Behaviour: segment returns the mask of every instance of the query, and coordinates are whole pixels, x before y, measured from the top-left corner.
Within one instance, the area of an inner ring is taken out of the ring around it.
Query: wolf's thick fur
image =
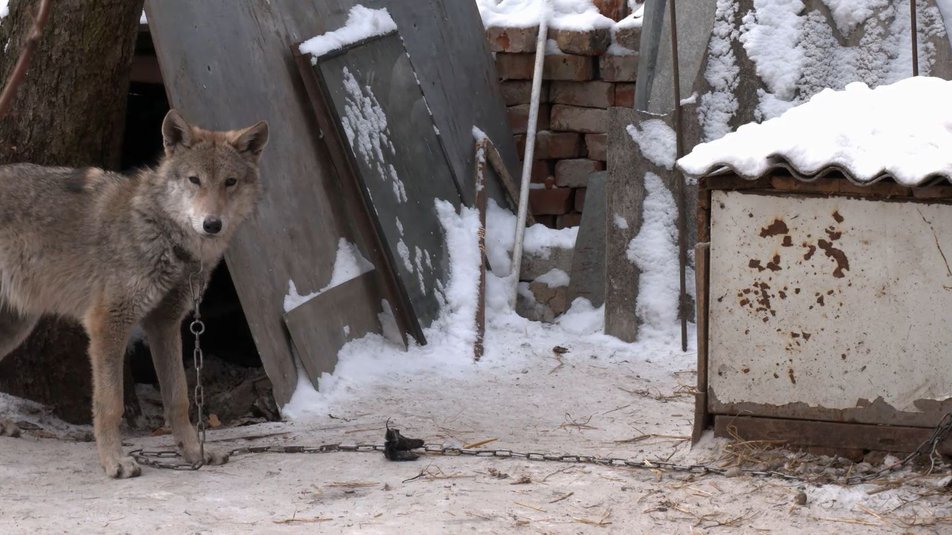
[[[89,335],[94,390],[93,407],[94,430],[101,463],[108,476],[121,478],[138,476],[141,468],[122,452],[119,429],[123,408],[123,358],[131,328],[140,323],[147,335],[161,388],[167,423],[171,425],[178,448],[190,463],[201,460],[197,435],[187,416],[189,403],[182,357],[179,325],[192,306],[188,278],[203,268],[201,277],[194,279],[198,290],[203,292],[210,270],[217,264],[237,226],[253,211],[261,192],[257,163],[268,137],[268,125],[263,122],[242,130],[223,132],[207,131],[188,125],[174,109],[166,117],[162,125],[165,153],[157,168],[128,177],[94,168],[79,169],[44,167],[28,164],[0,166],[0,359],[11,352],[29,335],[41,314],[56,314],[80,320]],[[0,434],[14,434],[16,426],[0,421]],[[215,464],[225,459],[206,450],[204,461]]]

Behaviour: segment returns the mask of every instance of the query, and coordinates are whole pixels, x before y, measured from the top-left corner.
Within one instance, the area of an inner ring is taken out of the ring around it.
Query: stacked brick
[[[530,191],[530,209],[538,221],[555,228],[579,225],[589,174],[606,168],[606,149],[609,106],[633,107],[634,85],[638,60],[637,52],[641,28],[616,28],[583,31],[551,30],[543,70],[543,81],[532,175],[533,187]],[[489,27],[485,33],[494,54],[503,96],[508,108],[508,116],[520,156],[525,147],[537,34],[539,28],[509,28]]]

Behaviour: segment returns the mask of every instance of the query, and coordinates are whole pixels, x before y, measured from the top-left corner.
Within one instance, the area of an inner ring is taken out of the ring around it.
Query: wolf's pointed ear
[[[267,121],[260,121],[254,125],[245,129],[236,132],[231,144],[238,152],[255,161],[259,158],[261,153],[267,144],[269,136],[269,127]]]
[[[176,110],[172,109],[167,114],[163,122],[162,127],[163,143],[167,157],[172,154],[178,146],[189,147],[192,143],[194,138],[192,129],[180,115]]]

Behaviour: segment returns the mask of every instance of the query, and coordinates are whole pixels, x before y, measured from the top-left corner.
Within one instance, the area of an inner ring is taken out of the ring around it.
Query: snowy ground
[[[900,488],[867,485],[848,489],[745,477],[689,476],[640,470],[494,459],[427,457],[408,463],[392,463],[375,453],[237,456],[227,465],[194,472],[161,471],[147,468],[139,479],[115,481],[103,477],[92,443],[37,437],[35,432],[18,439],[0,438],[0,532],[221,533],[283,532],[414,533],[701,533],[705,532],[846,533],[908,532],[939,533],[951,529],[952,507],[938,477],[913,479]],[[209,440],[221,449],[260,444],[381,443],[387,418],[408,436],[460,446],[496,438],[483,447],[681,461],[716,460],[724,454],[724,441],[706,440],[691,453],[687,441],[693,412],[694,355],[624,344],[605,337],[575,335],[562,328],[515,322],[491,330],[487,360],[465,373],[450,373],[446,367],[389,373],[365,382],[359,390],[342,389],[320,411],[292,422],[210,432]],[[130,437],[128,447],[169,447],[168,437]],[[36,421],[59,433],[49,420],[20,409],[20,418]],[[801,489],[807,494],[807,506],[794,503]],[[560,356],[551,350],[558,345],[569,350]],[[2,398],[0,404],[13,405],[11,398]]]

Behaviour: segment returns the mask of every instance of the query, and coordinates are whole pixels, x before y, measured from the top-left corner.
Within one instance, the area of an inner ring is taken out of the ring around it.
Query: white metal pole
[[[528,197],[534,153],[542,80],[542,73],[546,49],[549,9],[548,0],[543,0],[544,4],[542,9],[536,47],[536,52],[529,114],[523,163],[517,220],[516,225],[511,269],[512,287],[510,303],[514,308],[517,301],[518,287],[522,259],[524,234],[528,208]]]

